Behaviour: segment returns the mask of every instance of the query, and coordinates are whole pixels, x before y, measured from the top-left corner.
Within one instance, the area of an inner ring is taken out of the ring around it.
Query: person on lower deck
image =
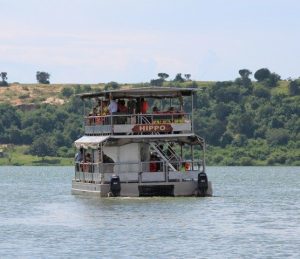
[[[75,159],[76,167],[76,171],[80,171],[80,164],[83,160],[84,156],[84,149],[81,147],[77,153],[76,152]]]

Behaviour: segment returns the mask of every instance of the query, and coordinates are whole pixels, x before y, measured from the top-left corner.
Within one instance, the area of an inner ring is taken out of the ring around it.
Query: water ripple
[[[208,167],[208,174],[214,185],[215,197],[207,198],[123,198],[101,199],[95,197],[75,196],[70,194],[73,169],[69,167],[0,167],[1,182],[0,187],[1,202],[0,207],[0,257],[45,258],[71,258],[75,257],[94,258],[236,258],[299,258],[300,234],[300,169],[295,167]]]

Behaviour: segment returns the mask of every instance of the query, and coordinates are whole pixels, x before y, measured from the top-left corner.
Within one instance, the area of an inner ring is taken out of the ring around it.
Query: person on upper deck
[[[137,112],[136,109],[137,104],[135,100],[134,99],[130,99],[127,103],[128,109],[128,113],[133,114],[135,114]]]
[[[154,106],[152,110],[153,114],[157,114],[160,113],[160,112],[157,106]]]
[[[113,99],[111,94],[110,96],[110,103],[108,107],[110,115],[111,114],[112,114],[118,111],[118,106],[116,101],[114,100]]]
[[[143,114],[147,113],[147,111],[149,107],[148,102],[143,98],[141,98],[140,108],[140,112]]]
[[[129,112],[128,111],[128,109],[125,104],[125,100],[119,100],[118,103],[118,112],[125,113]]]
[[[166,112],[169,113],[175,113],[176,112],[174,107],[169,107],[168,111]]]
[[[105,100],[103,101],[102,102],[102,110],[101,115],[105,115],[109,114],[108,103],[109,102]]]

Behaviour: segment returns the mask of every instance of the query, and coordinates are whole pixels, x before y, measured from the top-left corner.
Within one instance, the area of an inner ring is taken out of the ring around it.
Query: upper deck
[[[81,94],[80,98],[84,100],[88,99],[94,101],[93,107],[87,112],[85,110],[84,125],[86,135],[133,135],[166,134],[193,133],[193,95],[196,89],[178,88],[149,87],[147,88],[138,88],[104,91],[96,93]],[[185,111],[183,107],[189,107],[190,111]],[[188,105],[184,105],[187,101]]]

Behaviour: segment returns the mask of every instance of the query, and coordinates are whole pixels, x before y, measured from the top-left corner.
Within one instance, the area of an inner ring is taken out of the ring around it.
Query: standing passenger
[[[141,99],[141,103],[140,110],[142,114],[148,113],[147,112],[149,106],[147,101],[143,98]]]
[[[78,151],[75,156],[76,169],[79,173],[80,169],[80,164],[83,160],[84,156],[83,148],[82,147],[79,149],[79,153]]]
[[[110,114],[112,114],[116,112],[117,112],[118,108],[118,106],[115,100],[114,101],[111,94],[110,96],[110,103],[108,107]]]

